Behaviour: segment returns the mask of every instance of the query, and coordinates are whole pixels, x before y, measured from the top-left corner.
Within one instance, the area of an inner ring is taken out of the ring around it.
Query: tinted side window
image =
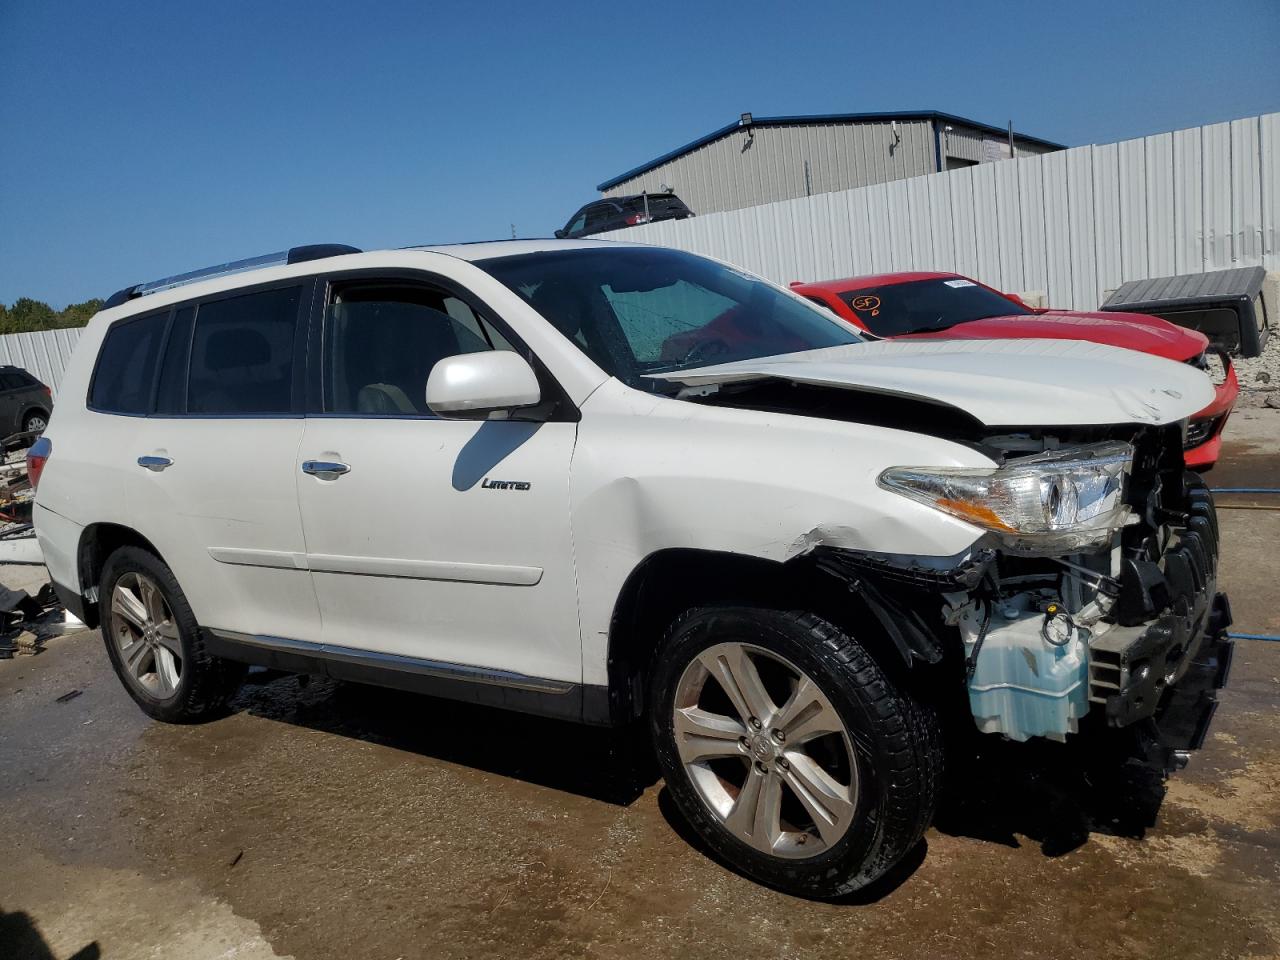
[[[168,311],[118,323],[109,329],[100,351],[90,389],[89,407],[103,412],[149,414],[159,354],[168,319]]]
[[[194,306],[183,306],[176,309],[166,343],[160,371],[155,412],[161,414],[181,414],[186,412],[187,377],[189,362],[191,340],[195,310]]]
[[[14,373],[0,373],[0,390],[6,390],[19,389],[28,386],[18,374]]]
[[[429,415],[425,401],[426,381],[436,362],[448,356],[495,349],[493,330],[457,299],[432,289],[387,285],[361,285],[338,290],[326,311],[324,339],[324,411],[334,413],[362,415]]]
[[[289,413],[292,408],[294,348],[301,288],[293,287],[253,293],[198,305],[191,343],[186,412],[213,414],[258,414]]]

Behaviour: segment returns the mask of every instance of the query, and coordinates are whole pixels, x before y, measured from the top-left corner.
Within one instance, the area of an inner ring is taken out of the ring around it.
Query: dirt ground
[[[200,727],[175,727],[147,721],[113,677],[97,632],[53,640],[41,655],[0,662],[0,958],[213,958],[696,957],[700,960],[811,957],[1280,957],[1280,644],[1243,641],[1208,744],[1163,791],[1139,784],[1123,791],[1086,779],[1057,747],[989,758],[963,774],[924,843],[888,881],[843,904],[806,902],[768,891],[712,862],[687,836],[659,780],[638,776],[625,760],[626,745],[607,733],[367,688],[260,675],[240,693],[232,716]],[[1275,551],[1280,538],[1280,512],[1224,510],[1224,584],[1234,604],[1237,631],[1280,634]],[[1226,462],[1209,475],[1214,486],[1280,485],[1280,410],[1241,410],[1231,422]],[[1262,503],[1266,500],[1223,496],[1220,503]]]

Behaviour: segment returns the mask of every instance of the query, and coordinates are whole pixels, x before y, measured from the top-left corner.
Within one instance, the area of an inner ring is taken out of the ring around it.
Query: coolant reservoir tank
[[[1078,630],[1061,646],[1047,642],[1040,633],[1044,617],[1039,611],[993,612],[991,625],[979,651],[969,690],[970,707],[979,729],[987,733],[998,733],[1020,742],[1036,735],[1062,741],[1077,729],[1077,720],[1088,712],[1087,648]]]

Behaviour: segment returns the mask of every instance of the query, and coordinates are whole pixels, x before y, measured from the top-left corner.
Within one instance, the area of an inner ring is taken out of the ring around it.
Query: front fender
[[[662,550],[685,549],[713,551],[784,563],[823,547],[951,558],[972,545],[982,533],[976,527],[878,487],[875,480],[886,467],[897,465],[990,466],[991,460],[969,447],[935,437],[869,425],[696,404],[642,394],[619,385],[601,398],[604,387],[584,406],[570,474],[570,497],[582,621],[584,683],[604,683],[610,620],[616,601],[629,575],[645,558]]]

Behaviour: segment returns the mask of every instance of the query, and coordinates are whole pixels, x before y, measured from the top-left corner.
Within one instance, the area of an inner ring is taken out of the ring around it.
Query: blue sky
[[[0,303],[29,295],[61,307],[132,283],[306,242],[345,242],[368,248],[510,236],[547,236],[594,193],[595,184],[752,111],[757,115],[938,109],[1074,145],[1114,140],[1280,109],[1280,3],[1275,0],[912,3],[655,2],[643,5],[591,3],[270,2],[64,2],[0,1]]]

